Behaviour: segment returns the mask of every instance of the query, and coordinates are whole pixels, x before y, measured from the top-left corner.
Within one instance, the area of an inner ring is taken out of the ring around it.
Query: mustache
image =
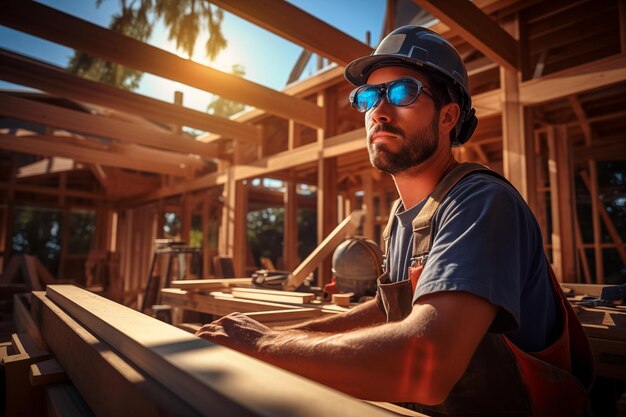
[[[373,129],[369,130],[368,137],[370,137],[376,133],[383,132],[404,136],[404,131],[400,128],[391,124],[387,123],[379,123],[381,124],[376,124]]]

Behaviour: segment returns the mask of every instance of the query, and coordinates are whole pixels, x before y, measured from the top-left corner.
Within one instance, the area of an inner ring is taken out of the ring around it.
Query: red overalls
[[[590,347],[581,325],[561,289],[548,262],[557,311],[557,319],[561,324],[560,337],[543,351],[529,353],[521,350],[502,334],[487,333],[479,345],[470,362],[466,371],[442,404],[428,407],[417,404],[402,404],[407,407],[435,416],[443,415],[510,416],[542,416],[551,417],[584,416],[587,406],[587,391],[593,382],[593,369]],[[386,313],[388,321],[396,321],[407,317],[412,309],[414,291],[432,245],[431,221],[441,201],[462,178],[472,172],[485,172],[503,179],[500,175],[481,165],[468,163],[457,165],[443,178],[432,193],[413,223],[414,238],[409,280],[390,283],[388,275],[384,274],[379,278],[377,300]],[[383,234],[385,241],[385,255],[387,256],[388,241],[396,212],[400,202],[398,199],[391,212],[390,219]]]

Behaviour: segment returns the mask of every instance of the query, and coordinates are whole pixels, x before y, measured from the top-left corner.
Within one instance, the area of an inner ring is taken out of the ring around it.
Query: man
[[[235,312],[199,329],[198,336],[220,343],[364,399],[404,403],[409,407],[439,415],[582,415],[586,392],[571,370],[588,385],[591,377],[587,362],[589,350],[579,325],[564,302],[544,257],[540,228],[522,198],[504,179],[488,171],[456,163],[450,147],[467,142],[476,125],[464,64],[454,47],[438,34],[420,27],[408,26],[397,29],[384,39],[372,55],[355,60],[345,70],[346,79],[358,87],[350,95],[352,106],[365,114],[367,145],[372,165],[392,175],[400,196],[386,231],[386,274],[380,278],[377,299],[357,306],[348,312],[277,331]]]

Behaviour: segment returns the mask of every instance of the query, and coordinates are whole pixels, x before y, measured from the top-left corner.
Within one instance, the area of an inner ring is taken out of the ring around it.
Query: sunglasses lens
[[[398,80],[398,81],[391,83],[388,88],[387,95],[388,101],[395,106],[407,106],[414,102],[420,93],[420,86],[415,82],[411,80]]]
[[[366,87],[357,91],[354,98],[354,106],[358,111],[363,112],[367,111],[376,105],[380,98],[380,93],[378,89],[374,87]]]

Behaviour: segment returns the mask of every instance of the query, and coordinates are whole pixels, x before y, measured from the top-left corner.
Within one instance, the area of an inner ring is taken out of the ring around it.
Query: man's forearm
[[[428,361],[428,352],[433,352],[428,341],[412,337],[409,323],[397,322],[339,333],[327,333],[293,330],[271,332],[260,338],[257,344],[257,349],[248,353],[262,360],[312,379],[360,398],[372,400],[396,401],[423,400],[413,395],[424,383],[428,375],[421,366]],[[434,315],[425,314],[424,321],[428,322]]]
[[[331,333],[343,332],[382,323],[386,320],[386,316],[380,309],[374,300],[371,300],[355,307],[345,312],[327,316],[298,324],[289,326],[276,327],[275,330],[296,330]]]

